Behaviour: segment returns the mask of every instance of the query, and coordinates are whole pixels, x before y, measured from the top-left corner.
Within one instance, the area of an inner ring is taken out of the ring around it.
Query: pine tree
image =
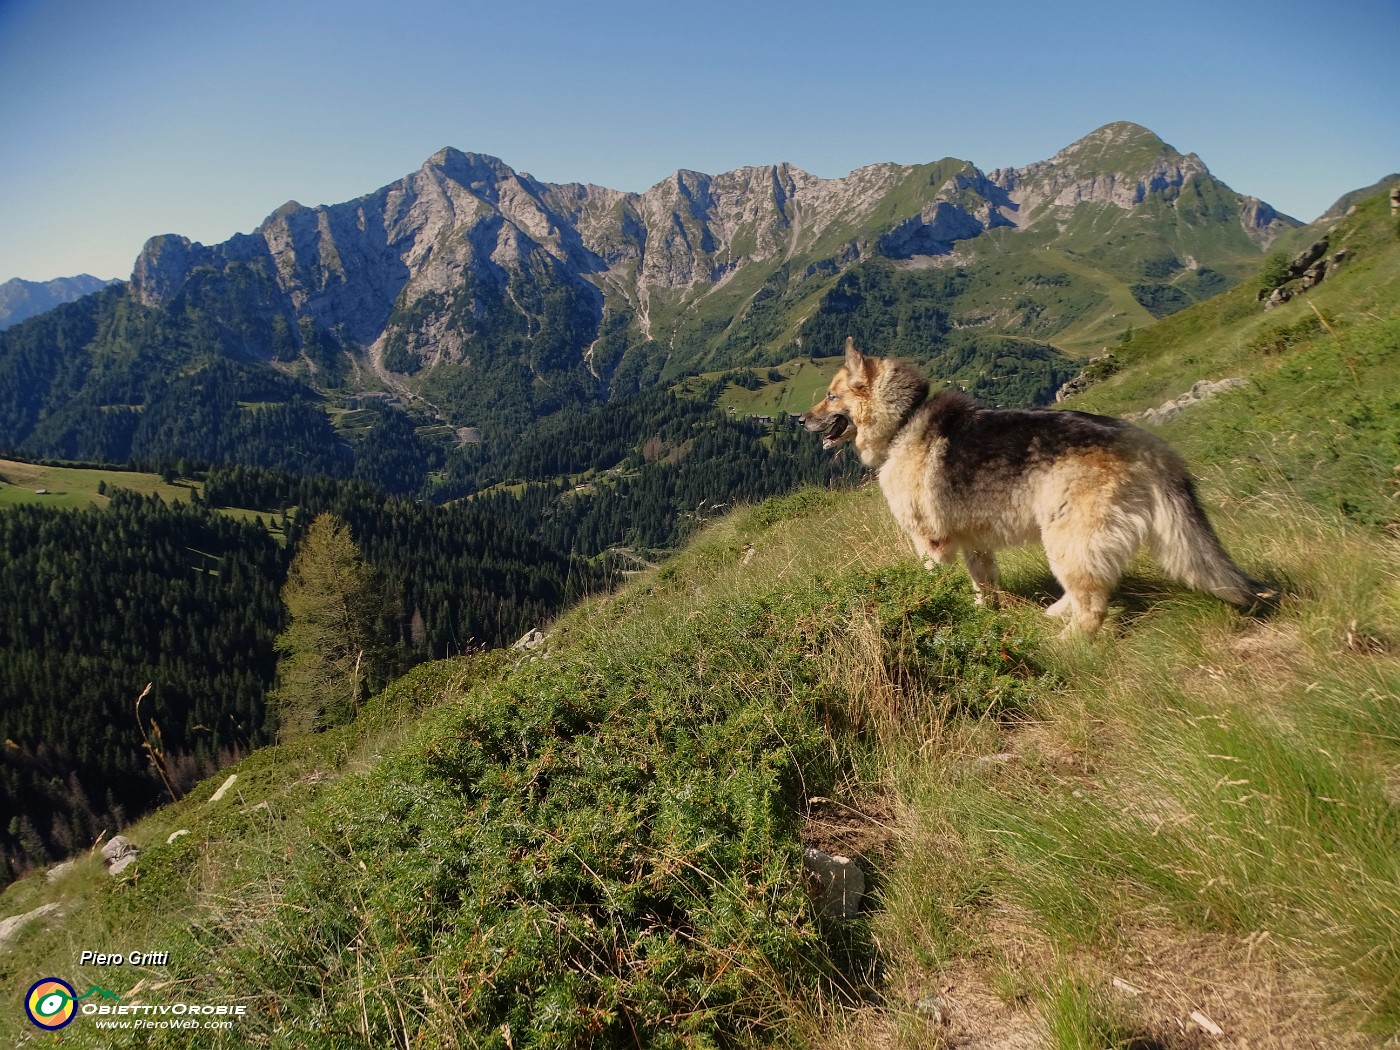
[[[383,579],[364,561],[345,524],[333,515],[322,512],[309,527],[291,567],[282,595],[289,617],[289,627],[276,639],[278,652],[277,685],[270,697],[279,717],[281,738],[286,739],[349,721],[373,689],[384,684],[391,668],[392,651],[384,625],[395,621]]]

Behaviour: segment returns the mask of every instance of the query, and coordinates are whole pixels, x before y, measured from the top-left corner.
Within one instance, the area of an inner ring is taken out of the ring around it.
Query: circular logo
[[[33,984],[26,997],[26,1012],[29,1018],[36,1026],[48,1030],[56,1030],[64,1027],[72,1021],[76,1012],[76,991],[65,981],[55,978],[45,978]]]

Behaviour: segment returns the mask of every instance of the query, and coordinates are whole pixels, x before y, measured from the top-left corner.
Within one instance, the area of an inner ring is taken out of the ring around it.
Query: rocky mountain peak
[[[448,146],[432,155],[421,168],[424,173],[437,173],[467,188],[479,191],[486,191],[503,181],[516,176],[516,172],[498,158],[488,155],[462,151]]]
[[[205,252],[204,246],[178,234],[164,234],[150,237],[135,261],[131,278],[131,287],[138,300],[148,306],[158,305],[167,301],[184,281]]]
[[[1154,154],[1164,152],[1176,153],[1173,148],[1148,128],[1130,121],[1117,121],[1103,125],[1067,146],[1052,157],[1051,161],[1062,162],[1073,160],[1083,161],[1097,157],[1121,157],[1128,154]]]
[[[1192,177],[1211,177],[1207,168],[1195,154],[1181,154],[1151,131],[1130,121],[1106,124],[1054,154],[1050,159],[1017,169],[998,169],[990,178],[1008,193],[1018,214],[1018,226],[1047,216],[1046,209],[1071,209],[1082,203],[1104,203],[1128,210],[1136,207],[1152,194],[1175,194]]]

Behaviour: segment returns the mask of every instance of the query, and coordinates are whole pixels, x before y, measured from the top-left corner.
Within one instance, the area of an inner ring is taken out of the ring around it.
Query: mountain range
[[[0,345],[0,374],[17,392],[0,405],[0,445],[36,454],[103,458],[185,454],[168,443],[134,441],[177,386],[185,399],[201,369],[220,368],[228,408],[370,394],[412,409],[419,424],[474,428],[487,449],[501,447],[542,416],[701,373],[831,354],[849,333],[865,346],[918,359],[934,373],[1001,403],[1046,401],[1083,355],[1126,330],[1213,295],[1253,270],[1274,240],[1300,223],[1218,181],[1195,154],[1182,154],[1138,124],[1107,124],[1043,162],[985,172],[965,160],[869,165],[838,179],[821,179],[785,163],[711,175],[682,170],[643,193],[542,182],[491,157],[445,148],[410,175],[353,201],[325,206],[282,205],[255,230],[209,247],[172,234],[151,238],[137,259],[130,282],[15,330]]]
[[[100,279],[87,273],[71,277],[62,277],[42,282],[37,282],[14,278],[0,284],[0,331],[32,316],[38,315],[64,303],[71,302],[118,281],[114,279]]]

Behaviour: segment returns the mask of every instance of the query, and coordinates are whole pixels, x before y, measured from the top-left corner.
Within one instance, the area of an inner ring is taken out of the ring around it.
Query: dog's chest
[[[902,448],[896,447],[879,471],[879,481],[893,516],[905,531],[928,536],[945,532],[942,506],[936,490],[939,460],[945,441],[936,441],[926,444],[910,444]]]

